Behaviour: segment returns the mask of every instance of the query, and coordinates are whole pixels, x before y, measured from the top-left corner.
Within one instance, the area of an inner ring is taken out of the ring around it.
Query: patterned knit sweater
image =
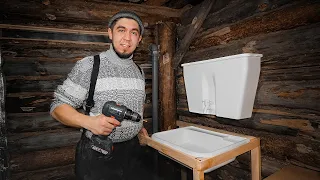
[[[138,113],[143,117],[143,106],[145,98],[145,86],[144,75],[133,61],[132,56],[127,59],[120,59],[111,46],[109,50],[100,54],[101,61],[93,99],[94,99],[95,105],[91,110],[90,115],[93,116],[101,114],[104,103],[111,100],[125,106]],[[50,113],[58,106],[62,104],[67,104],[75,108],[78,108],[85,105],[85,102],[88,96],[91,75],[93,64],[93,56],[89,56],[77,62],[62,85],[58,86],[54,94],[54,100],[51,106]],[[134,122],[125,120],[108,136],[115,142],[120,142],[128,140],[136,136],[142,127],[142,120],[139,122]]]

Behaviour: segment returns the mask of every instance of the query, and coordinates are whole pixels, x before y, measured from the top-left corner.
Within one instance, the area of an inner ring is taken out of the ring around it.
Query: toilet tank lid
[[[214,61],[218,61],[229,60],[241,57],[263,57],[263,55],[262,54],[248,53],[243,53],[241,54],[233,55],[229,56],[225,56],[223,57],[217,58],[206,60],[205,60],[194,62],[181,64],[182,67],[185,66],[200,64],[204,63],[208,63]]]

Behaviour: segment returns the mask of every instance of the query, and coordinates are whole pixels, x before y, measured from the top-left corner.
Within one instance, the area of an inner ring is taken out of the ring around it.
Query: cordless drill
[[[114,118],[120,122],[121,123],[124,119],[133,121],[138,122],[141,120],[141,116],[137,113],[133,111],[125,106],[116,104],[117,103],[113,101],[109,101],[104,104],[104,105],[102,109],[102,114],[106,115],[105,116]],[[97,151],[105,155],[111,155],[113,149],[113,145],[112,141],[108,136],[98,135],[92,135],[91,139],[93,142],[92,149]]]

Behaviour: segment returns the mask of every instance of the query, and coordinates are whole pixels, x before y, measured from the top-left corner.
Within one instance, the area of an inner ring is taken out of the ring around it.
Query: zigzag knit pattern
[[[127,59],[121,59],[117,56],[112,47],[109,50],[100,54],[101,61],[93,99],[94,99],[95,105],[91,110],[90,115],[92,116],[101,114],[104,103],[108,101],[114,101],[129,108],[138,113],[143,117],[143,108],[145,97],[145,87],[144,74],[142,74],[137,66],[132,60],[132,56]],[[77,62],[62,85],[58,86],[54,94],[54,100],[51,106],[50,113],[58,106],[62,104],[68,104],[74,108],[78,108],[85,105],[85,102],[87,98],[90,84],[90,80],[93,64],[93,56],[89,56]],[[115,142],[122,142],[130,139],[137,135],[142,127],[142,120],[139,122],[135,122],[124,120],[119,127],[116,127],[114,131],[108,136]]]

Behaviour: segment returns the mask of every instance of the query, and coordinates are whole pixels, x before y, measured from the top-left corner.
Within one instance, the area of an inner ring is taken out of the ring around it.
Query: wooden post
[[[0,47],[0,161],[2,162],[2,166],[0,168],[0,179],[4,178],[5,179],[7,178],[8,174],[9,161],[8,157],[9,157],[8,153],[7,144],[6,122],[5,111],[5,85],[3,79],[2,70],[2,66],[3,62],[1,54],[1,45]],[[0,28],[0,37],[2,37],[2,31]]]
[[[175,75],[173,65],[173,55],[175,50],[175,46],[176,30],[175,23],[171,22],[164,22],[158,24],[159,36],[160,51],[159,58],[159,89],[160,113],[159,111],[160,128],[162,131],[165,130],[172,129],[176,127],[176,110],[175,87]]]
[[[193,180],[204,180],[204,171],[199,171],[195,169],[193,169]]]
[[[251,166],[252,180],[261,180],[261,155],[260,144],[259,146],[251,150]]]

